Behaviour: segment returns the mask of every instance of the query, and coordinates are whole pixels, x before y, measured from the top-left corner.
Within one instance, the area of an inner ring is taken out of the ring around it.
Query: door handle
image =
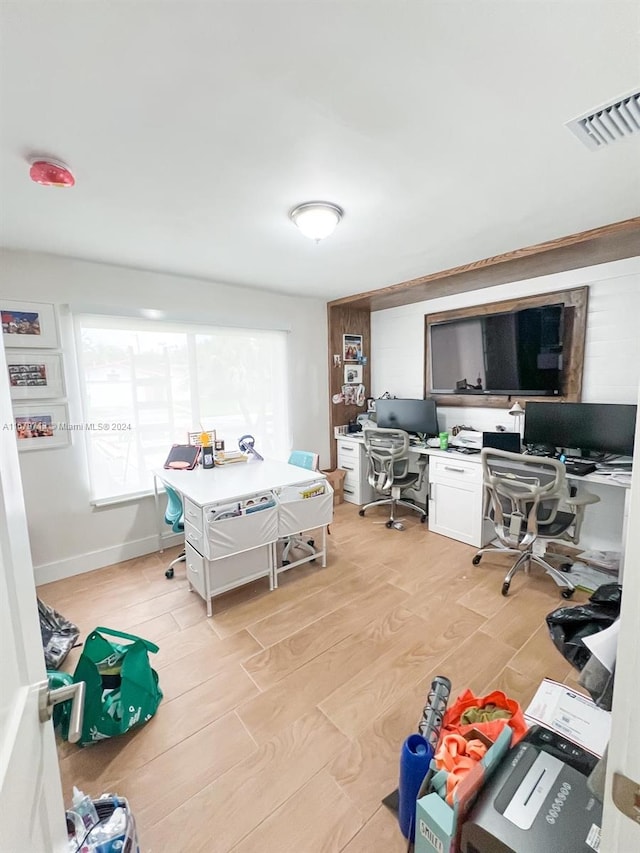
[[[636,782],[632,780],[620,773],[614,772],[613,776],[612,791],[612,798],[616,807],[626,816],[638,824],[640,824],[640,810],[638,803],[640,796],[640,785]]]
[[[52,690],[49,689],[48,681],[42,681],[39,687],[38,702],[40,722],[46,722],[52,718],[54,705],[67,701],[72,700],[68,737],[68,741],[72,743],[78,742],[81,736],[83,719],[85,692],[85,682],[81,681]]]

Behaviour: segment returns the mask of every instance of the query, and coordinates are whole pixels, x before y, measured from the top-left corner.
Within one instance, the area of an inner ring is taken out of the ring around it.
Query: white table
[[[207,614],[212,615],[212,597],[261,577],[269,577],[271,590],[277,586],[278,573],[301,563],[320,558],[326,568],[326,530],[333,513],[333,492],[324,474],[273,460],[250,460],[207,469],[198,466],[193,470],[154,469],[154,490],[159,528],[159,551],[168,535],[163,535],[158,482],[172,487],[182,496],[184,510],[186,563],[188,583],[207,601]],[[276,566],[276,543],[281,537],[322,526],[322,549],[311,555],[281,567]],[[317,497],[296,500],[297,487],[324,480],[325,493]],[[229,507],[244,507],[242,514],[220,518]],[[268,506],[255,512],[252,506],[259,506],[261,497]]]

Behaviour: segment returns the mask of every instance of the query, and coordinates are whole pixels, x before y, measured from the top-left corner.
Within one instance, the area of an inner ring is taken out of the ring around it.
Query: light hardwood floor
[[[397,784],[400,745],[417,726],[432,677],[441,673],[451,678],[455,694],[468,687],[480,694],[499,687],[526,705],[544,675],[576,686],[575,673],[549,640],[543,616],[564,603],[554,582],[541,572],[516,576],[508,599],[499,593],[510,557],[485,557],[478,568],[470,565],[475,549],[429,532],[411,513],[404,531],[387,530],[382,509],[360,518],[354,505],[336,507],[326,570],[310,564],[282,573],[278,591],[270,592],[264,579],[215,599],[213,619],[207,619],[204,602],[188,588],[181,565],[172,581],[165,580],[164,568],[176,551],[151,555],[39,587],[38,596],[80,626],[83,637],[97,625],[127,630],[159,643],[160,653],[152,658],[165,696],[156,716],[146,726],[123,737],[82,748],[58,742],[65,801],[70,802],[73,783],[93,796],[113,790],[129,798],[136,816],[143,853],[179,853],[183,851],[293,853],[404,853],[406,846],[393,815],[380,802]],[[73,650],[63,667],[72,672],[80,650]]]

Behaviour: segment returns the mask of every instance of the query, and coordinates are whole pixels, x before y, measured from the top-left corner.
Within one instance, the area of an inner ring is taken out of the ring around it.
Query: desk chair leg
[[[186,562],[186,551],[183,551],[178,557],[171,562],[169,566],[165,572],[165,577],[168,579],[172,579],[174,576],[174,566],[180,562]]]

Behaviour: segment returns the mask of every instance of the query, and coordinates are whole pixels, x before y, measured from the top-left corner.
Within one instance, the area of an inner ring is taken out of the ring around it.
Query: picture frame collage
[[[70,439],[70,431],[59,425],[69,423],[63,360],[60,343],[56,309],[53,304],[3,299],[0,303],[2,332],[12,405],[18,450],[50,449],[68,446]]]
[[[344,403],[348,405],[363,405],[365,390],[363,383],[365,359],[362,352],[363,344],[363,335],[343,334],[342,355],[334,355],[334,366],[343,368],[343,381],[340,394],[336,395]]]

